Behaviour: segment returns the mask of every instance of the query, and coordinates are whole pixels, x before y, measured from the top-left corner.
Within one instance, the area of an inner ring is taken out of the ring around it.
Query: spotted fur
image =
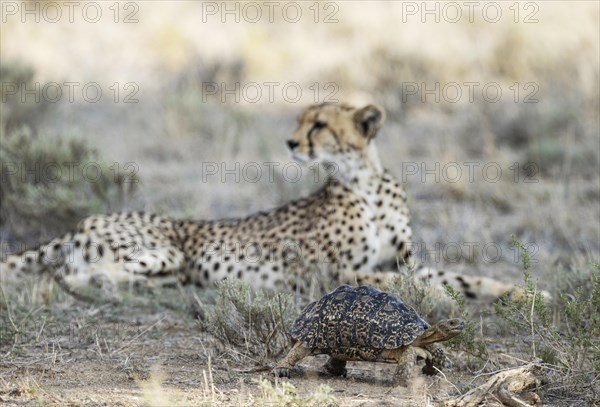
[[[255,289],[266,288],[303,291],[316,281],[331,286],[341,283],[378,285],[398,277],[397,271],[374,272],[378,265],[399,261],[414,266],[409,250],[412,233],[405,191],[397,180],[381,165],[375,143],[376,135],[384,120],[383,110],[372,105],[361,108],[344,105],[324,104],[310,107],[301,114],[297,129],[287,143],[293,157],[302,162],[319,162],[332,174],[324,186],[309,196],[265,212],[261,212],[242,218],[207,221],[178,220],[140,212],[90,216],[78,224],[76,232],[56,239],[34,250],[11,256],[2,267],[10,273],[44,271],[60,276],[70,286],[75,287],[97,282],[115,284],[149,280],[160,283],[177,280],[207,287],[218,281],[228,278],[244,280]],[[488,279],[474,278],[435,271],[418,265],[416,275],[453,285],[470,298],[483,293],[496,297],[513,287]]]

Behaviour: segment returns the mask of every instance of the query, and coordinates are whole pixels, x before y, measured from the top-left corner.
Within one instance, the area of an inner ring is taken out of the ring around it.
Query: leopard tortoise
[[[306,306],[291,327],[290,335],[297,341],[288,354],[273,369],[274,374],[281,377],[288,377],[293,366],[306,356],[322,354],[326,354],[330,356],[324,367],[327,372],[333,375],[346,376],[346,361],[366,361],[396,363],[398,379],[404,380],[409,379],[418,355],[427,361],[422,372],[435,375],[436,368],[442,368],[445,357],[442,348],[436,343],[452,338],[464,330],[464,322],[460,319],[449,319],[441,321],[432,326],[420,317],[415,310],[393,294],[384,292],[370,286],[357,286],[343,285]]]

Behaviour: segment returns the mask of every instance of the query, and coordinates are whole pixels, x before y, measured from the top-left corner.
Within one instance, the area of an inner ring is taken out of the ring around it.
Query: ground
[[[300,364],[302,371],[288,380],[275,379],[267,372],[241,373],[252,367],[234,355],[219,352],[220,346],[199,328],[198,321],[192,317],[192,304],[185,301],[190,297],[176,296],[175,289],[157,295],[164,296],[160,304],[132,299],[128,306],[108,306],[100,307],[67,301],[37,308],[29,315],[11,315],[22,334],[14,335],[15,330],[9,325],[3,325],[0,398],[5,405],[41,404],[74,405],[160,405],[162,399],[172,405],[199,405],[214,400],[216,405],[264,405],[278,393],[264,393],[257,381],[265,378],[280,390],[283,382],[290,382],[304,401],[308,400],[320,385],[328,385],[337,405],[423,405],[456,392],[453,384],[467,378],[455,367],[446,372],[446,377],[421,377],[409,388],[396,386],[391,379],[395,365],[356,362],[350,363],[348,378],[326,377],[319,368],[325,357],[308,358]],[[461,364],[459,355],[451,355],[455,363]],[[178,297],[178,301],[166,301],[170,297]]]
[[[513,3],[505,2],[501,21],[492,24],[476,13],[474,21],[423,23],[419,13],[398,24],[404,2],[375,2],[368,9],[359,2],[340,2],[335,24],[314,23],[309,1],[300,22],[222,23],[219,14],[202,24],[201,6],[194,2],[157,3],[140,1],[137,24],[115,23],[107,2],[100,22],[74,21],[48,22],[22,21],[18,13],[0,25],[1,82],[35,85],[79,83],[73,102],[65,85],[60,101],[3,94],[1,117],[0,250],[12,245],[23,248],[72,229],[83,216],[117,210],[145,210],[175,217],[210,219],[238,216],[270,208],[313,191],[324,181],[324,173],[303,166],[300,177],[284,143],[296,126],[295,116],[309,104],[326,101],[331,89],[337,90],[333,98],[355,104],[377,103],[386,110],[387,120],[377,139],[383,165],[407,187],[417,260],[435,268],[491,277],[509,283],[523,283],[523,250],[511,242],[513,233],[531,251],[531,278],[554,296],[548,305],[550,326],[561,331],[558,342],[538,342],[548,330],[506,325],[490,303],[466,303],[475,336],[486,343],[488,356],[478,360],[466,345],[453,346],[448,355],[454,363],[441,377],[424,379],[413,391],[390,384],[392,365],[354,363],[349,379],[313,376],[321,361],[310,357],[301,363],[307,375],[276,382],[265,373],[239,373],[256,365],[239,350],[209,335],[198,318],[211,309],[213,292],[190,287],[164,288],[152,293],[121,293],[121,305],[93,305],[77,302],[47,282],[0,283],[0,403],[10,405],[201,405],[247,405],[326,404],[328,385],[338,405],[428,405],[462,394],[498,370],[543,358],[557,374],[539,384],[543,404],[563,406],[598,405],[599,336],[561,343],[572,332],[587,334],[599,307],[588,307],[582,320],[566,320],[569,311],[559,293],[575,299],[580,288],[588,294],[599,271],[589,264],[600,259],[599,39],[597,2],[522,2],[517,23]],[[82,168],[92,161],[105,170],[101,183],[82,178],[71,184],[65,175],[56,182],[36,182],[26,169],[74,161]],[[228,86],[278,82],[275,101],[267,101],[268,87],[262,86],[263,99],[257,103],[205,93],[205,83]],[[84,101],[79,91],[89,82],[99,83],[104,95],[100,102]],[[289,101],[278,91],[292,81],[303,87],[302,99]],[[501,87],[502,99],[492,100],[480,90],[491,83]],[[444,305],[422,315],[433,320],[450,315]],[[116,175],[133,175],[132,183],[119,184]],[[464,83],[479,84],[472,100]],[[138,85],[134,104],[122,100]],[[530,311],[519,310],[517,321],[527,322]],[[455,102],[451,92],[457,83],[463,95]],[[538,7],[535,24],[522,20]],[[114,83],[122,91],[115,102]],[[423,96],[437,86],[440,92]]]
[[[280,379],[261,369],[265,364],[272,365],[277,358],[269,361],[208,333],[204,324],[213,301],[211,292],[187,287],[156,289],[142,294],[121,291],[121,303],[101,305],[77,302],[52,286],[33,282],[31,287],[50,302],[33,307],[15,306],[13,295],[2,293],[9,314],[1,321],[0,342],[0,401],[5,405],[83,405],[168,406],[206,405],[223,406],[304,405],[371,406],[388,405],[425,406],[436,405],[463,394],[488,379],[493,372],[525,364],[531,346],[526,338],[507,334],[496,317],[484,312],[473,316],[482,332],[489,353],[482,357],[475,357],[474,348],[447,346],[449,364],[440,375],[433,377],[420,375],[406,387],[399,386],[393,379],[395,365],[363,362],[349,362],[348,378],[326,376],[321,367],[327,358],[323,356],[304,358],[290,379]],[[539,388],[544,404],[561,406],[586,405],[585,396],[553,391],[551,382]],[[467,309],[476,313],[475,308],[486,309],[486,304],[472,304]]]

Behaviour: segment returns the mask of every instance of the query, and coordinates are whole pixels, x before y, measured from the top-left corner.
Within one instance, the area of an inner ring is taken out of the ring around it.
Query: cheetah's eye
[[[327,124],[326,122],[318,121],[316,122],[315,122],[313,126],[309,132],[309,135],[311,135],[315,132],[327,126]]]

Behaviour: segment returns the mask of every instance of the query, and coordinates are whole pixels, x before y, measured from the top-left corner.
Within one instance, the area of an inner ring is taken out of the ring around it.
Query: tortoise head
[[[462,332],[464,328],[464,321],[458,318],[454,318],[441,321],[427,329],[417,340],[420,346],[450,339]]]

